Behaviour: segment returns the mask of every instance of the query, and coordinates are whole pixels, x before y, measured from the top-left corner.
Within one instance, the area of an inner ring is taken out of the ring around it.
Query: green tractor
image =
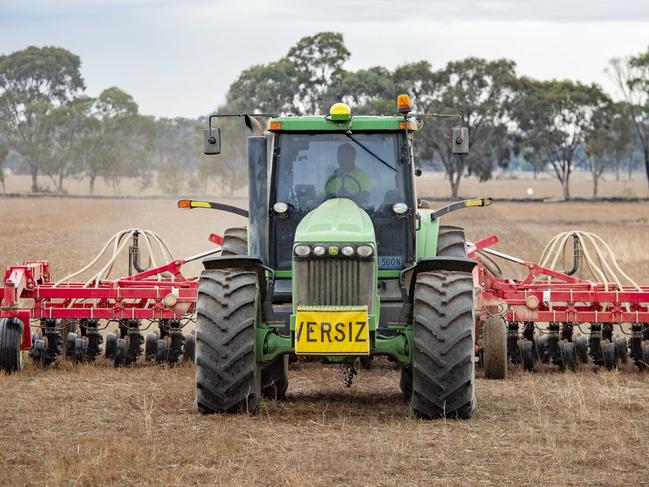
[[[199,410],[206,413],[256,412],[262,398],[283,399],[288,386],[289,355],[313,357],[342,365],[344,379],[350,384],[356,362],[380,355],[389,356],[401,366],[400,388],[415,415],[421,418],[470,417],[475,407],[474,380],[474,290],[472,270],[476,262],[467,259],[463,228],[440,225],[439,216],[460,207],[485,205],[486,200],[468,200],[434,211],[418,205],[414,181],[419,172],[413,161],[412,137],[420,122],[412,115],[408,96],[399,96],[399,114],[392,116],[352,116],[348,105],[334,104],[328,116],[301,116],[271,117],[265,132],[253,116],[243,115],[254,134],[248,137],[249,211],[216,203],[194,202],[188,207],[211,207],[249,216],[247,228],[232,228],[225,231],[221,256],[205,259],[198,290],[196,341],[196,400]],[[206,154],[220,154],[221,132],[211,121],[223,115],[211,115],[203,146]],[[455,154],[468,153],[468,129],[452,128],[452,149]]]

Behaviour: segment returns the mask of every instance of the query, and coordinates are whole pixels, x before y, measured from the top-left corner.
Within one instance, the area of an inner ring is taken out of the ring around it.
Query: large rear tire
[[[221,255],[225,256],[232,255],[247,255],[248,251],[247,238],[247,232],[246,228],[240,227],[235,227],[233,228],[229,228],[225,230],[223,238]]]
[[[470,273],[450,271],[437,271],[418,274],[415,288],[414,303],[414,334],[413,375],[411,407],[416,416],[427,419],[445,417],[469,419],[475,407],[475,391],[474,346],[473,279]]]
[[[437,249],[436,256],[455,257],[466,257],[465,233],[462,227],[446,225],[440,225],[438,233]]]
[[[490,379],[505,379],[507,372],[507,332],[505,320],[498,316],[490,316],[485,322],[482,328],[483,363],[484,367],[485,378]]]
[[[196,341],[196,400],[199,410],[204,413],[231,413],[246,412],[252,414],[256,412],[261,396],[261,376],[256,363],[256,323],[259,318],[259,291],[256,273],[236,270],[205,270],[201,275],[198,291]]]
[[[2,318],[0,321],[0,371],[4,371],[10,373],[22,370],[23,366],[23,355],[20,347],[22,342],[23,332],[23,324],[18,318]]]

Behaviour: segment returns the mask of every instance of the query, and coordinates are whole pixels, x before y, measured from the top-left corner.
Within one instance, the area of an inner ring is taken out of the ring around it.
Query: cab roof
[[[343,132],[351,129],[353,131],[393,131],[404,130],[405,124],[403,115],[373,116],[359,115],[357,116],[352,116],[350,120],[340,121],[333,121],[324,116],[290,116],[274,117],[269,120],[268,130],[272,132],[299,131],[336,131]],[[417,124],[415,118],[408,118],[408,130],[414,130]]]

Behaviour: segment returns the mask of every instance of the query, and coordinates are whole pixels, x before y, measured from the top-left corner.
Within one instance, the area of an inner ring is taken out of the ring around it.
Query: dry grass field
[[[423,422],[412,418],[398,391],[398,371],[382,359],[369,371],[361,370],[350,390],[341,385],[338,367],[292,364],[287,401],[263,403],[257,416],[200,416],[193,405],[193,368],[187,365],[171,368],[144,366],[115,370],[102,363],[73,367],[63,363],[47,371],[30,366],[21,374],[0,377],[0,482],[5,485],[96,485],[101,484],[192,485],[499,485],[649,485],[649,374],[630,369],[610,372],[588,369],[578,374],[547,371],[530,375],[514,368],[505,382],[477,380],[478,409],[472,420]],[[181,258],[210,248],[207,235],[238,223],[238,217],[198,210],[176,210],[174,200],[99,200],[44,198],[0,198],[0,265],[31,259],[50,258],[55,277],[74,270],[93,257],[107,238],[123,227],[143,227],[158,231]],[[646,243],[649,225],[649,203],[495,204],[491,208],[467,210],[452,215],[445,221],[466,226],[469,240],[496,233],[501,236],[500,250],[527,258],[537,258],[545,242],[558,231],[578,228],[598,233],[612,245],[623,267],[635,279],[649,284],[649,256]],[[509,182],[502,182],[491,193],[506,193]]]
[[[468,197],[487,195],[496,195],[502,198],[562,198],[561,186],[555,177],[549,172],[539,174],[536,181],[529,172],[503,173],[497,172],[492,180],[481,183],[474,177],[465,177],[460,184],[460,195]],[[606,173],[600,182],[599,197],[648,198],[649,194],[645,172],[635,172],[629,181],[626,174],[621,175],[620,181],[616,181],[614,175]],[[124,196],[128,195],[147,196],[158,196],[162,194],[154,183],[145,189],[141,189],[137,180],[124,178],[117,190],[100,179],[96,181],[95,194],[99,196]],[[417,181],[418,188],[427,195],[443,198],[450,196],[449,184],[442,172],[425,172]],[[589,172],[574,172],[571,179],[571,195],[576,198],[592,198],[592,180]],[[8,175],[6,181],[6,192],[11,193],[26,193],[31,191],[31,177],[26,175]],[[64,181],[64,190],[71,195],[88,195],[88,181],[69,178]],[[38,186],[48,192],[55,192],[56,186],[46,177],[40,177]],[[223,190],[217,182],[210,180],[207,190],[211,193],[220,194]],[[245,196],[246,190],[237,190],[235,196]],[[533,194],[527,192],[531,187]]]

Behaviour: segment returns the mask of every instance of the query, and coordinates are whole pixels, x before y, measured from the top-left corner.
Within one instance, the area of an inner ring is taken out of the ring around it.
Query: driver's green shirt
[[[370,178],[363,170],[355,166],[354,169],[348,173],[342,174],[339,169],[335,171],[332,178],[327,183],[325,187],[325,194],[337,194],[343,187],[351,194],[355,194],[370,191]]]

